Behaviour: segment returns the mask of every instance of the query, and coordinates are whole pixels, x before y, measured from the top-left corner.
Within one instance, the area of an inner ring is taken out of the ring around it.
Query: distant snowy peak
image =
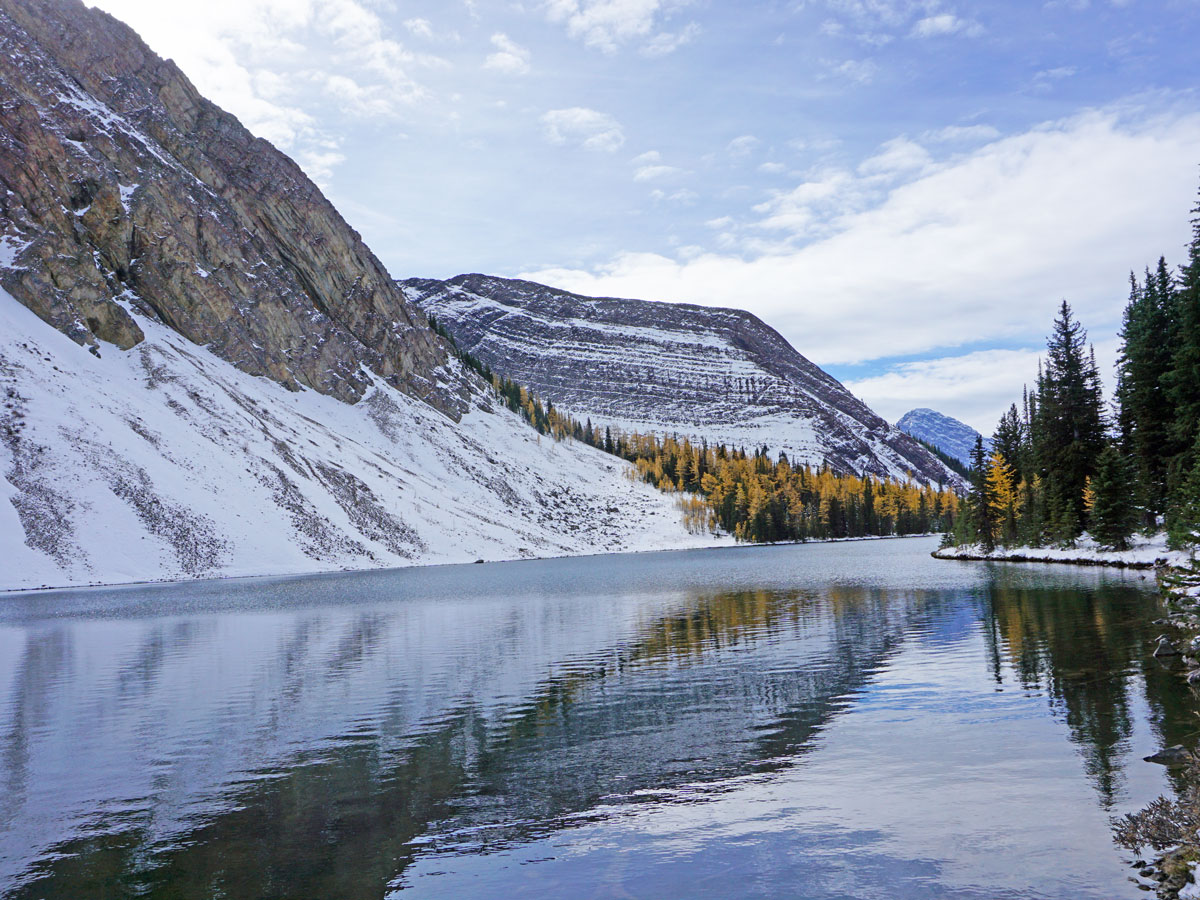
[[[827,463],[837,472],[904,478],[910,473],[920,481],[956,483],[958,477],[924,448],[879,417],[828,374],[796,351],[783,337],[752,314],[739,310],[629,299],[585,297],[532,282],[479,275],[461,275],[446,281],[413,278],[401,283],[409,297],[438,319],[460,346],[492,367],[580,418],[644,433],[669,433],[750,449],[766,445],[773,454],[784,450],[794,462]]]
[[[909,411],[897,423],[896,427],[908,434],[931,445],[966,465],[970,465],[972,452],[979,432],[962,422],[929,408],[918,408]],[[985,450],[990,449],[991,441],[984,437]]]

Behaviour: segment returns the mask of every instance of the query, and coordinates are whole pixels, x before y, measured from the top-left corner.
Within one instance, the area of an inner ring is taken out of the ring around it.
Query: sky
[[[1066,298],[1087,329],[1110,387],[1130,270],[1183,261],[1200,178],[1200,0],[1049,0],[1042,2],[935,0],[195,0],[88,0],[133,26],[157,53],[174,59],[203,93],[299,162],[396,277],[448,277],[466,271],[527,278],[582,293],[738,307],[755,313],[892,422],[913,406],[933,407],[987,433],[1033,377],[1059,302]]]

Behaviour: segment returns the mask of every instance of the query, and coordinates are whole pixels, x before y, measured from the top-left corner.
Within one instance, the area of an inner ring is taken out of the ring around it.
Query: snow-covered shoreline
[[[1130,542],[1130,549],[1121,552],[1102,548],[1087,533],[1076,541],[1074,547],[998,547],[989,552],[977,544],[972,544],[938,549],[932,554],[935,558],[950,560],[1026,562],[1051,563],[1143,569],[1151,569],[1159,565],[1178,567],[1186,565],[1190,561],[1189,553],[1167,549],[1165,534],[1160,533],[1152,536],[1136,535]]]
[[[481,562],[496,563],[578,559],[597,556],[619,556],[648,553],[659,553],[722,549],[749,549],[810,544],[824,544],[907,539],[932,537],[931,534],[882,535],[761,543],[736,542],[730,535],[706,533],[694,536],[696,543],[680,542],[665,546],[652,546],[639,549],[591,552],[585,551],[543,556],[515,556],[476,561],[422,562],[393,566],[390,570],[422,569],[475,564]],[[10,588],[0,585],[0,598],[42,592],[78,591],[107,588],[126,588],[199,582],[222,582],[259,579],[301,578],[364,572],[389,571],[370,566],[358,566],[290,571],[261,572],[185,577],[170,577],[121,581],[102,581],[56,585],[45,585]]]
[[[38,589],[369,569],[732,544],[733,537],[688,534],[674,496],[631,477],[626,463],[580,442],[542,437],[477,386],[471,409],[458,422],[379,381],[363,400],[353,405],[310,391],[294,392],[243,372],[157,322],[135,315],[147,338],[129,352],[105,344],[96,358],[0,291],[0,590]],[[466,379],[447,370],[447,382]]]

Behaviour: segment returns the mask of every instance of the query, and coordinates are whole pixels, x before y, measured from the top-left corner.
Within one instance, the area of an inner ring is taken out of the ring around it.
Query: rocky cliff
[[[76,0],[0,0],[0,286],[71,339],[99,351],[102,342],[127,350],[144,338],[132,311],[150,316],[251,374],[266,376],[292,389],[302,385],[347,401],[359,400],[370,386],[368,371],[457,419],[466,409],[464,387],[445,373],[446,349],[396,287],[383,266],[295,163],[199,94],[175,64],[157,57],[125,24]]]
[[[703,545],[716,539],[686,533],[672,497],[624,477],[622,463],[580,442],[545,440],[493,400],[483,382],[466,372],[366,246],[293,162],[199,95],[174,64],[156,57],[127,26],[74,0],[0,0],[0,579],[0,589],[204,576],[263,574]]]
[[[911,473],[922,481],[955,484],[959,477],[907,435],[890,426],[832,377],[797,352],[783,337],[750,313],[738,310],[614,298],[588,298],[534,283],[479,275],[464,275],[445,281],[410,279],[402,282],[406,291],[449,330],[459,344],[492,367],[582,418],[644,432],[672,433],[748,448],[767,445],[773,453],[785,450],[793,461],[828,464],[838,472],[898,477]]]

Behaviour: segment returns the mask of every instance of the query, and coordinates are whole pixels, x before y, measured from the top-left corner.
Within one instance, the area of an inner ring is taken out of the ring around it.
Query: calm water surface
[[[1158,604],[1151,580],[1113,570],[933,561],[929,539],[585,558],[340,575],[0,596],[0,892],[11,898],[781,898],[1140,898],[1107,820],[1171,788],[1165,770],[1140,759],[1162,746],[1195,738],[1198,722],[1179,680],[1149,656]]]

